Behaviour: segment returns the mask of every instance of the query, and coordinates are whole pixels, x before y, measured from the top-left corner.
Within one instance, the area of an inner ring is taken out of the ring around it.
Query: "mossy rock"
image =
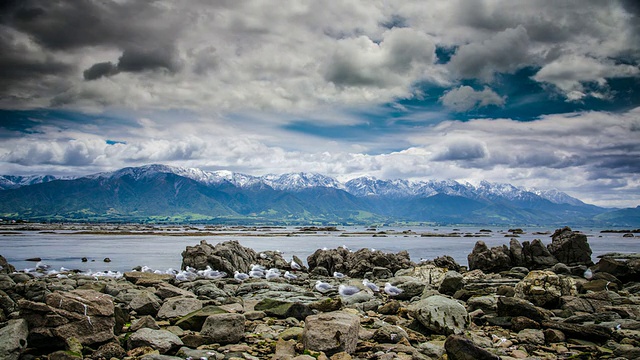
[[[185,330],[189,330],[200,331],[205,321],[208,316],[218,314],[227,313],[229,312],[217,306],[210,305],[202,308],[186,315],[178,320],[175,325]]]

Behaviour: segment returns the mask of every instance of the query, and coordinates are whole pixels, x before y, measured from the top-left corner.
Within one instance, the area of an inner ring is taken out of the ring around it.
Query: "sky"
[[[4,0],[0,8],[0,174],[82,175],[153,163],[263,175],[268,173],[317,172],[343,181],[366,175],[382,179],[437,180],[451,179],[474,184],[484,180],[531,188],[561,190],[586,202],[606,207],[637,207],[640,203],[640,1],[546,0],[415,0],[210,1],[150,0]]]

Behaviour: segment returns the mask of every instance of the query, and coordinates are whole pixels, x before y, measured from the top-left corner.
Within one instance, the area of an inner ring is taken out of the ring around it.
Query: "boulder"
[[[552,236],[552,243],[547,246],[550,253],[559,261],[569,266],[582,265],[590,266],[594,264],[591,259],[592,251],[588,243],[586,235],[581,233],[572,231],[569,227],[564,227],[564,228],[556,230]]]
[[[21,354],[27,346],[27,339],[29,332],[26,320],[22,319],[14,319],[8,321],[6,325],[0,329],[0,359],[11,360],[18,360]]]
[[[0,274],[10,274],[16,271],[15,267],[7,262],[6,258],[4,258],[1,254],[0,257]]]
[[[509,250],[505,245],[500,246],[489,249],[483,241],[477,241],[471,253],[467,256],[470,270],[479,269],[486,273],[496,273],[508,270],[513,266]]]
[[[470,322],[469,316],[464,306],[457,301],[438,295],[434,295],[414,303],[409,306],[409,310],[412,316],[428,329],[438,334],[448,335],[453,334],[461,334]]]
[[[613,331],[611,328],[592,324],[580,325],[582,324],[573,324],[564,322],[552,321],[543,321],[541,324],[543,328],[547,328],[559,330],[569,337],[603,343],[611,338]]]
[[[241,314],[228,313],[226,314],[221,314],[211,315],[207,318],[202,327],[201,335],[209,338],[212,342],[224,344],[236,343],[241,341],[244,337],[245,323],[245,317]]]
[[[351,277],[364,278],[366,273],[370,273],[379,277],[389,276],[388,272],[394,273],[401,269],[409,268],[415,264],[410,261],[410,257],[407,251],[401,251],[396,254],[383,252],[378,250],[373,251],[367,248],[363,248],[355,252],[351,252],[343,247],[335,249],[319,249],[307,258],[307,262],[312,273],[316,273],[315,269],[318,268],[326,269],[329,275],[336,271],[343,273]]]
[[[178,336],[166,330],[155,330],[147,328],[142,328],[131,335],[127,340],[128,348],[133,349],[139,347],[148,346],[155,350],[159,350],[160,354],[165,354],[175,352],[183,343]]]
[[[535,345],[545,345],[545,337],[543,331],[538,329],[524,329],[519,331],[517,335],[518,342],[521,343]]]
[[[305,326],[303,334],[303,340],[304,348],[308,350],[319,351],[325,352],[328,356],[340,352],[345,352],[349,354],[355,352],[358,340],[358,336],[360,325],[359,317],[355,315],[340,311],[308,316],[305,321]]]
[[[550,312],[541,308],[537,307],[527,300],[515,297],[499,297],[497,304],[497,314],[500,316],[512,317],[525,316],[539,323],[549,318],[551,314]]]
[[[520,243],[516,238],[511,238],[509,245],[509,253],[512,260],[513,267],[521,267],[525,266],[525,260],[523,251],[523,247]]]
[[[181,268],[185,270],[187,266],[200,270],[204,270],[208,266],[214,269],[232,274],[235,270],[245,272],[249,270],[251,265],[257,263],[259,258],[258,254],[252,249],[240,245],[238,241],[234,240],[223,242],[213,246],[207,243],[206,240],[202,240],[199,245],[193,246],[187,246],[185,251],[182,252],[182,261]]]
[[[444,346],[449,360],[500,360],[499,356],[493,354],[479,346],[469,339],[460,335],[449,335],[445,341]]]
[[[448,295],[453,295],[454,293],[462,288],[463,275],[456,271],[452,270],[446,272],[441,284],[438,289],[440,293]]]
[[[227,311],[217,306],[212,305],[208,305],[199,310],[193,312],[183,317],[176,322],[175,325],[185,330],[200,331],[204,323],[208,317],[212,315],[228,313]]]
[[[525,299],[537,306],[551,308],[557,307],[562,296],[578,295],[577,284],[571,278],[558,275],[550,271],[538,270],[533,270],[523,280],[516,284],[515,289],[515,296],[519,298]]]
[[[154,293],[150,291],[145,290],[140,292],[135,296],[134,296],[129,304],[130,308],[135,311],[139,315],[149,315],[156,316],[161,306],[162,302]]]
[[[530,269],[543,269],[548,268],[552,266],[559,261],[553,256],[539,239],[535,239],[530,243],[527,241],[522,242],[523,250],[524,266]]]
[[[101,343],[115,339],[114,332],[115,321],[114,314],[114,304],[109,295],[99,293],[93,290],[82,290],[78,289],[67,292],[61,292],[57,291],[46,295],[45,303],[35,302],[27,300],[18,300],[21,316],[28,322],[30,332],[29,339],[29,345],[35,347],[54,347],[64,348],[65,340],[73,337],[78,339],[82,345],[89,346],[97,343]]]
[[[165,301],[160,308],[157,314],[157,318],[162,319],[171,319],[181,317],[198,310],[202,308],[202,301],[192,297],[173,297],[175,298],[170,298]]]
[[[456,262],[454,258],[448,255],[443,255],[432,260],[433,264],[438,267],[447,269],[451,271],[455,271],[460,272],[463,268]]]
[[[287,318],[292,317],[302,321],[308,316],[312,314],[312,310],[308,305],[298,302],[292,302],[267,298],[262,300],[254,306],[254,309],[258,311],[264,311],[268,316],[272,316],[280,318]]]
[[[401,270],[396,273],[396,276],[406,276],[415,278],[428,287],[437,289],[443,281],[445,275],[448,271],[444,268],[436,266],[435,264],[421,264],[417,266],[410,268]]]

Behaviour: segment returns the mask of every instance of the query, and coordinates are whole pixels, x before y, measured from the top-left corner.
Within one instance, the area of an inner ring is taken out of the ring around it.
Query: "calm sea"
[[[408,251],[412,260],[416,262],[450,254],[460,265],[468,265],[467,256],[472,250],[476,241],[481,240],[491,247],[509,243],[510,235],[505,233],[506,228],[483,228],[492,230],[486,237],[464,237],[465,234],[478,235],[481,228],[378,228],[377,231],[394,232],[384,237],[374,237],[370,234],[360,234],[367,228],[347,227],[338,232],[320,232],[312,234],[295,233],[295,236],[265,236],[268,232],[255,232],[239,231],[235,234],[220,236],[173,236],[151,235],[96,235],[76,234],[66,231],[47,233],[29,231],[0,235],[0,254],[18,269],[33,268],[35,263],[25,259],[37,257],[54,269],[62,267],[87,271],[128,271],[137,266],[148,266],[156,270],[179,269],[181,264],[181,254],[187,246],[197,245],[202,239],[211,244],[237,239],[240,244],[258,251],[279,250],[287,261],[295,254],[305,261],[317,249],[346,246],[350,249],[370,248],[395,253],[404,250]],[[587,234],[595,263],[598,255],[610,252],[640,253],[640,238],[627,238],[618,233],[600,233],[600,229],[575,229]],[[551,242],[550,235],[533,234],[537,232],[554,232],[552,228],[524,228],[525,233],[518,238],[520,242],[539,238],[546,244]],[[448,234],[452,232],[460,232],[462,237],[421,237],[422,233]],[[278,229],[279,233],[295,229]],[[81,262],[82,257],[88,258],[88,262]],[[103,262],[108,257],[112,262]],[[405,235],[401,231],[412,231]]]

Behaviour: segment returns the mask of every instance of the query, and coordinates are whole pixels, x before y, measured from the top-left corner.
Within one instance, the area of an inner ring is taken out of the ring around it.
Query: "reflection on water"
[[[62,267],[73,269],[99,271],[107,270],[128,271],[134,267],[146,265],[154,269],[180,268],[182,251],[188,246],[193,246],[204,240],[211,244],[237,239],[242,245],[258,251],[279,250],[288,261],[294,254],[304,260],[317,249],[345,246],[355,251],[361,248],[371,248],[387,252],[408,251],[412,260],[416,262],[444,255],[452,256],[460,265],[467,265],[467,256],[472,250],[476,241],[482,240],[490,247],[509,243],[510,235],[502,228],[488,228],[491,232],[479,232],[480,228],[433,228],[409,228],[378,228],[376,232],[384,231],[388,234],[374,237],[372,232],[366,232],[367,228],[341,227],[339,232],[299,233],[294,228],[278,229],[276,236],[255,236],[255,232],[240,231],[220,236],[107,235],[83,234],[72,234],[68,232],[40,233],[32,231],[23,231],[18,234],[0,234],[0,254],[18,269],[34,267],[35,263],[24,260],[37,257],[56,270]],[[636,238],[625,238],[619,233],[600,233],[599,229],[575,229],[587,234],[593,254],[593,260],[597,263],[597,256],[609,252],[640,252],[640,240]],[[551,242],[549,234],[534,234],[540,232],[551,232],[555,229],[524,228],[525,233],[518,237],[519,242],[541,239],[545,245]],[[443,236],[422,237],[423,233],[437,233]],[[461,233],[460,237],[444,236],[453,232]],[[483,235],[483,237],[464,237],[465,233],[469,236]],[[291,231],[295,236],[283,235]],[[111,259],[109,263],[104,262],[105,257]],[[88,258],[87,262],[80,261],[84,257]]]

